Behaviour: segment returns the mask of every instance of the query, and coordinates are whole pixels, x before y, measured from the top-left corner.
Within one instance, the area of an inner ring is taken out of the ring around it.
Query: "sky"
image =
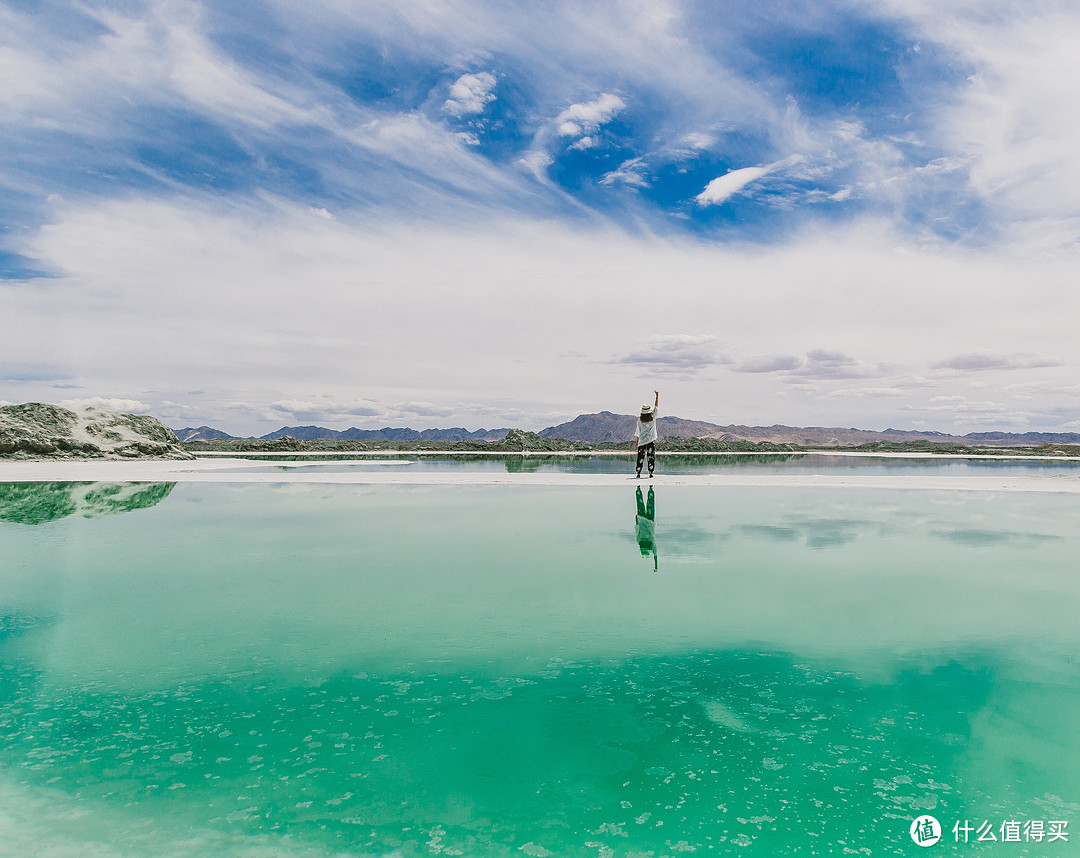
[[[659,389],[661,414],[731,424],[987,431],[1080,431],[1080,154],[1080,6],[1070,2],[967,0],[492,2],[477,0],[115,0],[0,2],[0,402],[44,401],[151,413],[175,428],[207,424],[235,434],[261,434],[284,425],[541,428],[593,411],[634,412]]]

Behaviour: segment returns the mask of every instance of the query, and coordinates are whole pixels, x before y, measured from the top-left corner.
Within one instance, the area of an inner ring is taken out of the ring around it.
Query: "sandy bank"
[[[192,461],[20,461],[0,462],[0,482],[88,481],[93,482],[191,482],[352,484],[363,485],[471,486],[490,485],[547,486],[621,486],[650,483],[649,479],[634,480],[631,474],[580,474],[556,472],[502,473],[458,471],[427,471],[409,468],[405,459],[366,463],[341,462],[342,470],[301,471],[285,466],[266,473],[267,462],[238,459],[207,459]],[[659,486],[693,486],[859,488],[943,491],[1040,492],[1080,494],[1080,475],[1051,475],[1011,474],[1004,468],[1000,474],[959,475],[897,474],[745,474],[722,470],[697,474],[658,474],[651,484]],[[398,467],[378,467],[396,461]]]

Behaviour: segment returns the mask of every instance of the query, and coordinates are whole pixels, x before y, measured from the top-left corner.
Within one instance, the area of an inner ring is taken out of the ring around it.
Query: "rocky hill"
[[[153,417],[135,415],[99,408],[88,408],[76,411],[45,403],[26,403],[0,407],[0,457],[20,459],[61,458],[99,458],[122,459],[145,458],[189,459],[194,457],[182,449],[176,436],[171,430]]]

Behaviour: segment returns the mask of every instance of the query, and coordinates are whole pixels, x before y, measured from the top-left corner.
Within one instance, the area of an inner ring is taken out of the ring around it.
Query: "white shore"
[[[671,486],[792,487],[892,489],[931,491],[1031,492],[1080,494],[1080,468],[1075,475],[1010,474],[1006,468],[999,474],[957,475],[912,474],[745,474],[727,470],[696,474],[659,474],[653,479],[634,480],[629,463],[626,474],[581,474],[558,472],[508,473],[421,470],[408,467],[412,460],[406,457],[369,461],[320,461],[321,466],[344,465],[341,470],[326,469],[315,472],[294,470],[304,462],[274,463],[274,471],[266,473],[267,461],[220,458],[189,461],[161,460],[118,461],[112,460],[32,460],[0,462],[0,482],[157,482],[286,483],[423,486],[519,485],[524,486],[625,486],[629,484]],[[399,467],[378,467],[393,464]]]

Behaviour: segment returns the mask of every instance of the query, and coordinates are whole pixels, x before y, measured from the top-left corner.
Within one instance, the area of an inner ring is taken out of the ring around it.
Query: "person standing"
[[[659,395],[654,389],[655,398],[653,406],[647,403],[642,406],[636,429],[635,442],[637,455],[636,464],[636,477],[640,478],[643,465],[647,458],[649,478],[653,478],[655,463],[655,444],[657,440],[657,425],[656,421]]]

